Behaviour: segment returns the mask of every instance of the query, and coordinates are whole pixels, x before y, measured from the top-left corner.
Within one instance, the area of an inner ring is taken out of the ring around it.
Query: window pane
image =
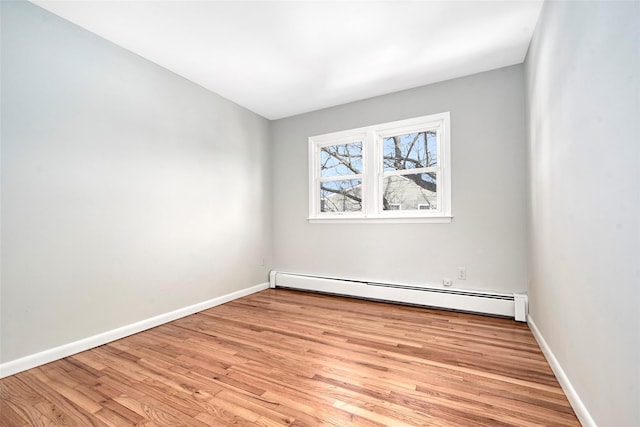
[[[320,183],[321,212],[356,212],[362,210],[361,189],[362,191],[361,180],[357,179],[353,180],[344,180],[325,182]]]
[[[412,169],[435,166],[437,166],[437,136],[435,131],[426,131],[384,138],[383,143],[384,171]]]
[[[352,143],[339,145],[325,146],[320,148],[321,160],[321,177],[341,176],[345,175],[362,174],[362,142],[358,141]]]
[[[383,210],[400,210],[404,211],[411,210],[429,211],[438,209],[437,202],[437,177],[435,173],[426,173],[422,174],[417,174],[397,175],[386,177],[383,183]]]

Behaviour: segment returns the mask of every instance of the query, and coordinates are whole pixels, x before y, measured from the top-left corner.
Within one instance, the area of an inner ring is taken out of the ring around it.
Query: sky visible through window
[[[431,131],[405,134],[389,137],[383,139],[383,149],[384,171],[412,169],[435,166],[437,165],[437,136],[435,132]]]
[[[437,166],[437,134],[433,131],[425,131],[384,138],[382,144],[383,150],[384,172]],[[326,146],[321,148],[321,177],[347,176],[348,175],[361,174],[363,165],[362,150],[363,145],[361,141],[355,141],[351,143]]]
[[[362,141],[357,141],[352,143],[327,146],[321,148],[321,177],[341,176],[358,174],[362,174]]]

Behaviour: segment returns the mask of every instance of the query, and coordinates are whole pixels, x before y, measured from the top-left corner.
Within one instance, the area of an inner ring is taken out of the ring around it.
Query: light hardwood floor
[[[0,380],[0,421],[3,426],[89,425],[248,426],[383,426],[580,426],[527,325],[502,319],[283,290],[269,289],[73,356]]]

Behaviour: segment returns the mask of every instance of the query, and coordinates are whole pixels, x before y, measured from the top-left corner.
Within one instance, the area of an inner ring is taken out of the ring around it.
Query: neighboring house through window
[[[442,113],[432,115],[317,136],[309,138],[310,189],[309,220],[348,220],[394,220],[432,222],[449,222],[451,218],[450,171],[450,113]]]

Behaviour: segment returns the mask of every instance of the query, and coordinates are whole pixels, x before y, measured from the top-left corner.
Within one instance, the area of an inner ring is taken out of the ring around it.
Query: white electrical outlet
[[[444,278],[442,282],[443,286],[447,287],[451,287],[453,284],[453,282],[451,278]]]
[[[461,280],[466,280],[467,278],[467,274],[466,267],[458,267],[458,279]]]

